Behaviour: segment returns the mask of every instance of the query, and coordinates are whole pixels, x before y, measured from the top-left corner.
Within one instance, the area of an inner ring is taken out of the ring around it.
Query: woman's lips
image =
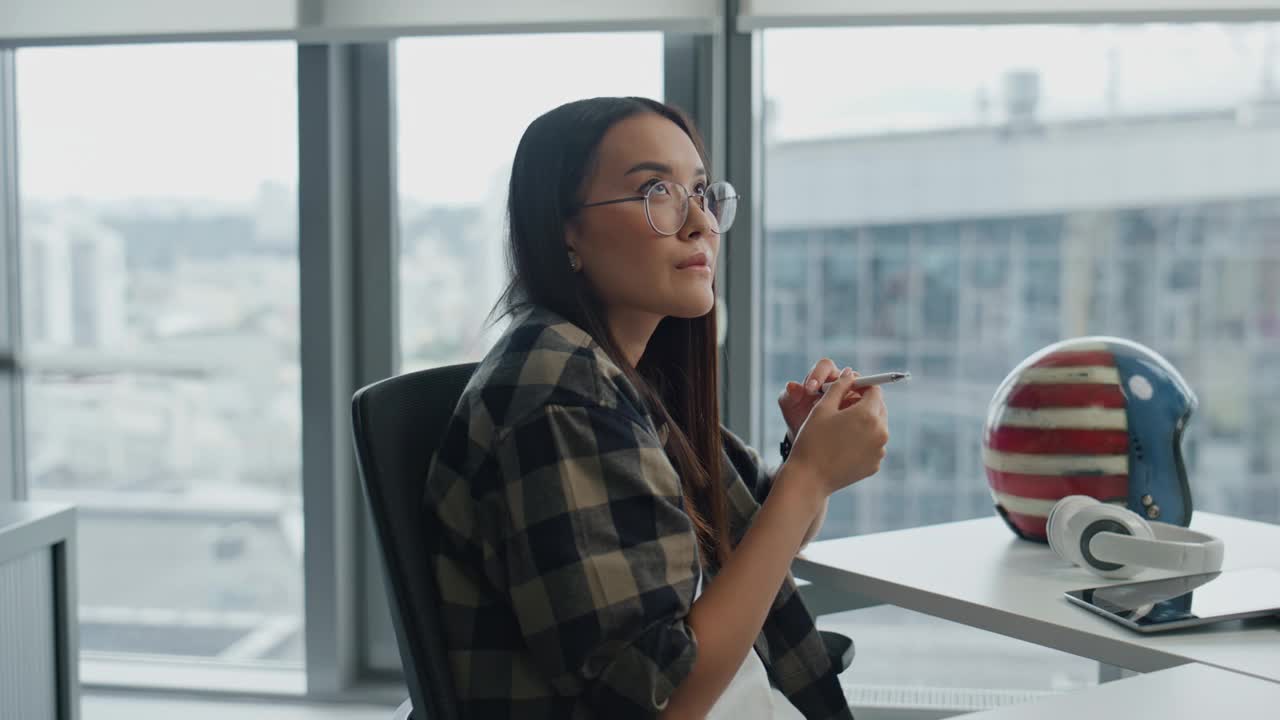
[[[710,265],[709,258],[706,253],[697,253],[680,263],[676,269],[697,269],[710,270]]]

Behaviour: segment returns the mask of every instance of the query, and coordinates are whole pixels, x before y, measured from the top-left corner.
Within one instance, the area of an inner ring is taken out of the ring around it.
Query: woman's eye
[[[694,194],[699,195],[705,195],[707,188],[708,187],[706,183],[699,183],[694,186]]]
[[[659,193],[668,194],[670,193],[670,188],[667,182],[657,179],[653,179],[643,187],[644,192],[654,191]]]

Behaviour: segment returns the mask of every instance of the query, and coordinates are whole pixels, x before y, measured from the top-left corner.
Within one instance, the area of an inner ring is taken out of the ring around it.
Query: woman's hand
[[[799,430],[820,398],[819,389],[823,383],[834,381],[840,376],[840,370],[830,358],[824,358],[818,361],[801,383],[789,381],[778,397],[778,404],[785,420],[790,436],[793,440],[797,437]]]
[[[846,367],[828,392],[815,403],[796,436],[794,446],[784,467],[804,468],[797,476],[806,478],[805,482],[816,482],[824,497],[878,472],[888,440],[887,412],[880,387],[875,386],[858,391],[851,386],[858,375]]]

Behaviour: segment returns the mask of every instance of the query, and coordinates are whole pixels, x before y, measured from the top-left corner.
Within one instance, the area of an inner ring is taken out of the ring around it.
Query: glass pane
[[[19,50],[17,60],[24,338],[27,352],[27,453],[32,497],[76,503],[79,508],[81,646],[86,656],[124,655],[196,658],[228,664],[300,668],[303,661],[302,521],[301,516],[295,47],[290,43],[220,45],[162,45]]]
[[[1272,24],[1166,24],[1112,26],[887,27],[765,31],[764,41],[764,310],[760,324],[766,385],[758,390],[765,430],[763,448],[776,448],[785,429],[775,401],[780,388],[825,355],[865,373],[904,369],[916,375],[911,384],[886,388],[893,440],[881,473],[833,497],[822,538],[994,515],[979,448],[987,404],[1001,379],[1026,355],[1061,338],[1089,334],[1119,334],[1152,346],[1180,368],[1201,397],[1201,409],[1191,422],[1186,448],[1197,509],[1280,522],[1280,443],[1280,176],[1269,158],[1280,158],[1280,26]],[[1022,677],[993,649],[990,664],[970,653],[964,665],[923,659],[952,637],[936,626],[919,636],[912,660],[899,663],[902,615],[872,613],[855,635],[887,640],[879,681],[991,687]],[[1058,663],[1053,687],[1090,679]],[[946,61],[922,61],[921,48]],[[1043,676],[1025,680],[1045,690]]]
[[[502,323],[484,324],[506,281],[504,231],[506,186],[515,149],[525,128],[536,116],[568,101],[602,95],[635,95],[663,98],[663,42],[661,33],[631,33],[403,39],[397,43],[397,63],[401,232],[400,285],[400,354],[403,371],[481,359],[501,330]]]

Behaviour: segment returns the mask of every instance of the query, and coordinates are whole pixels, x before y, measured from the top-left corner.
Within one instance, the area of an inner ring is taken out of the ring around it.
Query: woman
[[[428,476],[426,505],[450,664],[463,717],[488,718],[763,717],[847,718],[851,716],[821,640],[787,570],[795,554],[818,531],[829,494],[877,472],[887,440],[885,409],[878,389],[853,392],[854,372],[820,360],[803,385],[790,382],[778,400],[795,439],[790,458],[775,475],[766,472],[757,454],[719,425],[714,264],[737,201],[730,186],[709,182],[700,139],[678,110],[641,98],[596,98],[562,105],[532,122],[516,150],[509,190],[510,284],[499,306],[515,317],[468,384]],[[824,397],[815,388],[828,379],[837,383]]]

